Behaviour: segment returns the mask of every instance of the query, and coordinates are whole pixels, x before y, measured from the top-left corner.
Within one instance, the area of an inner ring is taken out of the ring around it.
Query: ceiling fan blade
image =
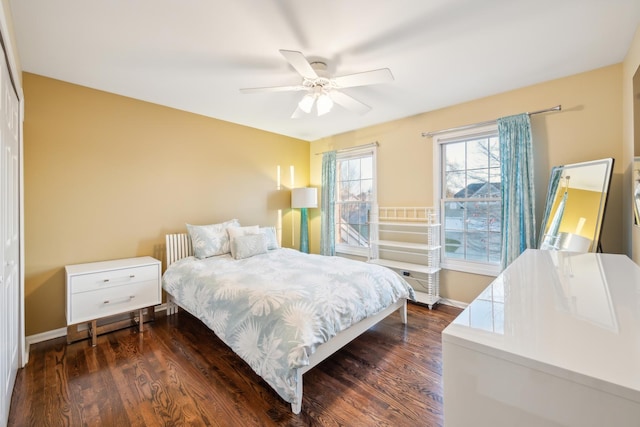
[[[296,109],[291,116],[292,119],[296,119],[301,117],[305,115],[306,114],[303,110],[298,107],[296,107]]]
[[[290,64],[302,77],[307,78],[313,79],[318,78],[316,71],[312,68],[308,61],[301,52],[296,51],[284,50],[280,50],[280,52]]]
[[[292,86],[283,86],[267,87],[245,88],[240,88],[240,92],[244,94],[267,92],[297,91],[308,90],[309,89],[301,85],[294,85]]]
[[[390,82],[394,80],[393,74],[391,72],[388,68],[384,68],[375,70],[351,74],[334,78],[333,80],[338,87],[352,87],[377,84]]]
[[[333,90],[329,92],[330,98],[337,104],[346,109],[352,111],[363,114],[371,110],[371,107],[340,91]]]

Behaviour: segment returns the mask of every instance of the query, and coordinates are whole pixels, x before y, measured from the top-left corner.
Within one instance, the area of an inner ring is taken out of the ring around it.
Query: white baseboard
[[[454,300],[443,298],[441,298],[439,302],[439,303],[451,306],[462,309],[464,309],[470,304],[462,302]]]
[[[445,298],[438,298],[438,304],[442,304],[451,306],[463,309],[467,307],[468,303],[458,301]],[[416,302],[423,304],[429,305],[434,298],[429,296],[426,292],[415,291],[416,298]]]
[[[67,327],[61,328],[36,334],[25,337],[25,359],[24,364],[28,363],[29,357],[30,346],[37,343],[57,338],[63,337],[67,335]],[[154,311],[157,313],[161,311],[167,311],[167,306],[165,302],[163,304],[156,306]]]

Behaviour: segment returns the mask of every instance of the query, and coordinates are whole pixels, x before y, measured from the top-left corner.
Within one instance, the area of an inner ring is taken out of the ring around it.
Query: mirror
[[[633,172],[633,178],[634,176],[633,185],[633,198],[634,218],[634,223],[636,226],[640,226],[640,157],[635,157],[634,161]]]
[[[569,251],[576,252],[596,252],[599,248],[599,240],[614,161],[613,157],[600,160],[552,167],[545,208],[538,245],[540,249]]]

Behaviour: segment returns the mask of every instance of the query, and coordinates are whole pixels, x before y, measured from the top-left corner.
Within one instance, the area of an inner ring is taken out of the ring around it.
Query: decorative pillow
[[[271,226],[272,227],[260,227],[260,233],[264,234],[266,239],[267,245],[268,250],[278,249],[279,247],[276,231],[275,227]]]
[[[201,226],[186,224],[187,229],[192,241],[192,244],[195,257],[201,259],[213,256],[225,254],[230,252],[230,247],[229,236],[227,232],[227,228],[232,227],[240,227],[240,223],[236,218],[222,223],[206,225]]]
[[[235,237],[231,242],[231,248],[233,256],[237,260],[251,257],[255,255],[267,253],[267,244],[265,235],[259,233],[257,234],[247,234]]]
[[[236,258],[233,242],[237,237],[248,235],[252,235],[259,234],[259,225],[254,226],[236,227],[228,228],[227,231],[231,243],[230,247],[232,256]]]

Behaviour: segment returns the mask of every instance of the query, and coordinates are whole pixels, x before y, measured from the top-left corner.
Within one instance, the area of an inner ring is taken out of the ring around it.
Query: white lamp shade
[[[333,102],[331,98],[325,92],[318,97],[316,105],[317,111],[318,116],[321,116],[327,113],[331,110],[333,106]]]
[[[317,188],[306,187],[304,188],[296,188],[292,189],[291,196],[291,208],[317,208]]]
[[[310,113],[312,109],[313,105],[315,101],[315,96],[311,94],[306,94],[301,100],[298,105],[300,109],[306,113]]]

